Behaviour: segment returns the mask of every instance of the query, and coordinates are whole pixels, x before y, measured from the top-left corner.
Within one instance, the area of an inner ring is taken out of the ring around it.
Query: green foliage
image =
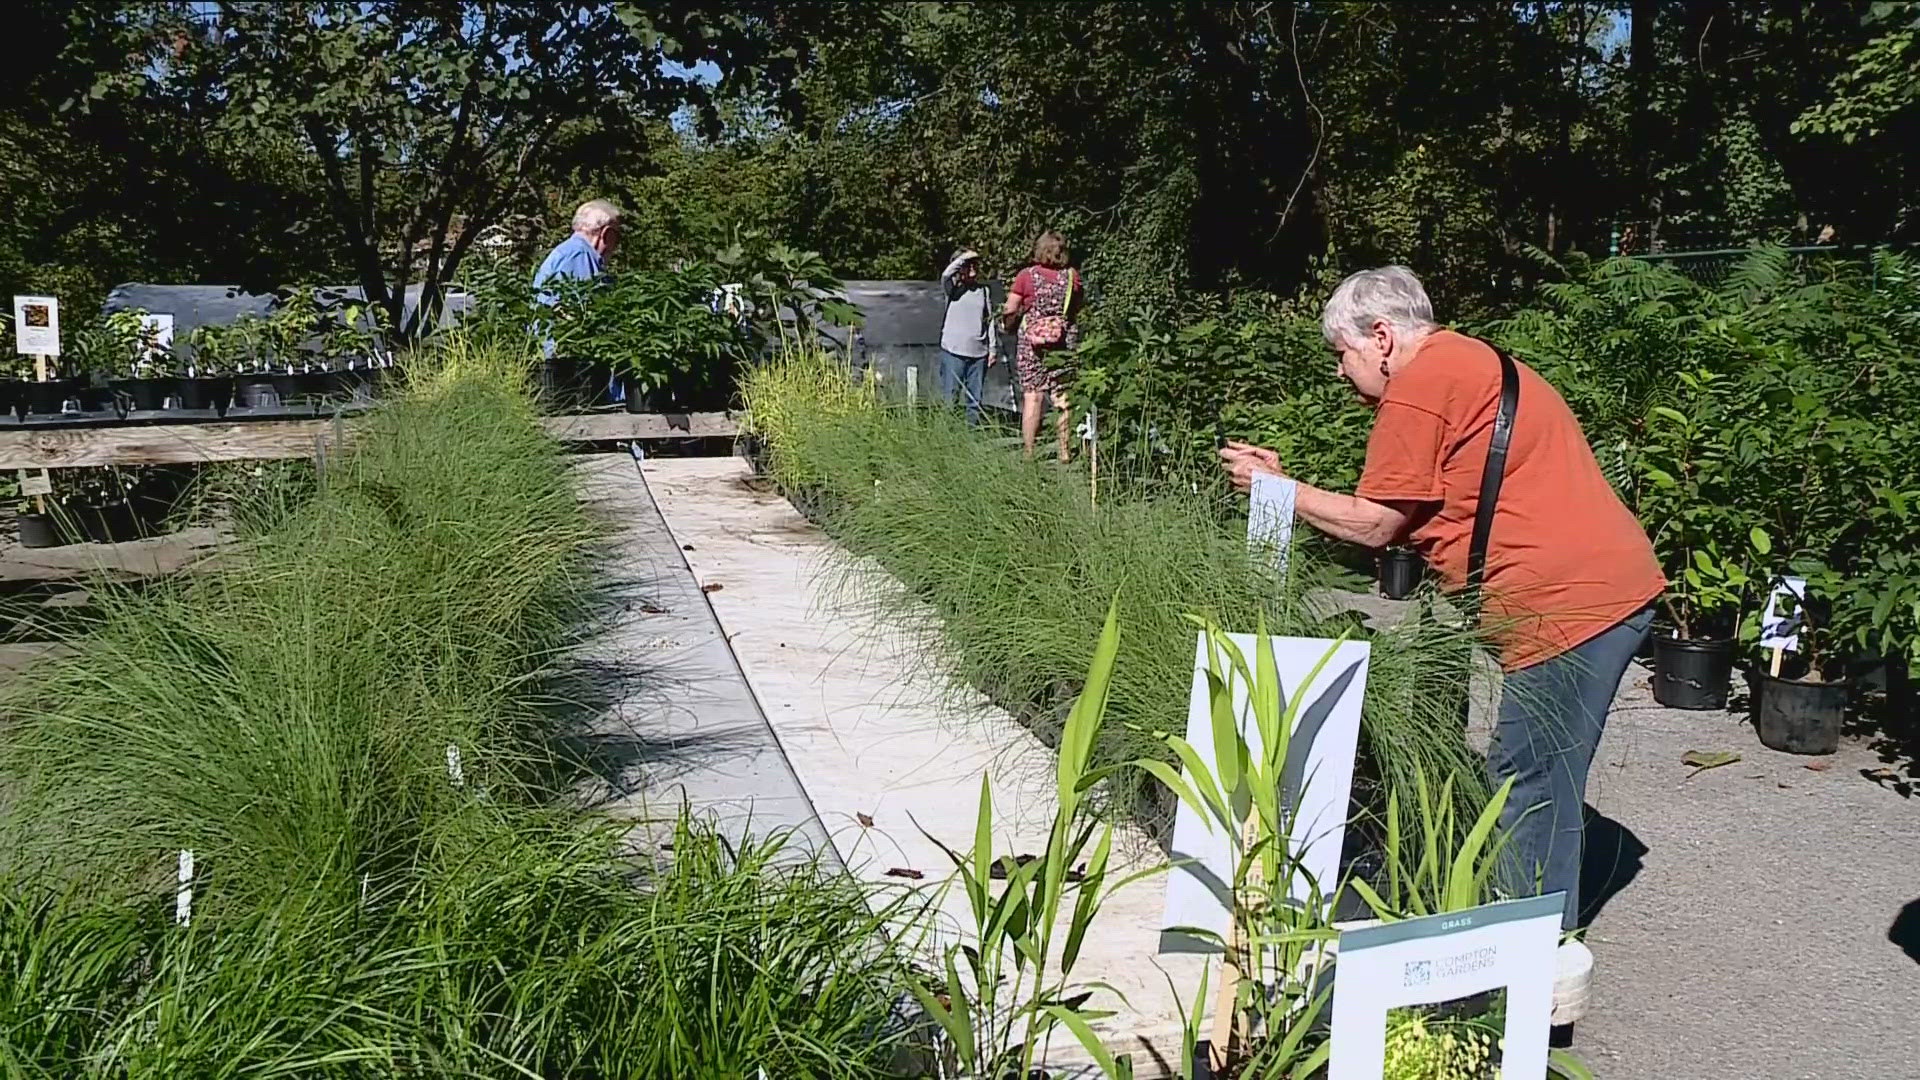
[[[901,913],[834,870],[796,859],[781,837],[741,842],[683,821],[664,863],[633,859],[623,826],[555,805],[579,767],[555,742],[571,716],[555,667],[598,602],[586,566],[598,536],[576,497],[565,458],[537,426],[518,355],[474,351],[457,342],[415,365],[406,397],[370,415],[351,452],[336,459],[310,497],[255,517],[272,523],[218,569],[139,591],[99,584],[100,619],[68,640],[69,650],[7,685],[0,713],[0,1054],[8,1075],[559,1075],[716,1077],[750,1075],[879,1076],[898,1040],[887,1026],[908,974],[881,930]],[[174,926],[174,852],[196,855],[192,922]]]
[[[1054,815],[1045,851],[1028,862],[994,855],[992,793],[988,777],[982,775],[974,847],[968,856],[948,849],[974,919],[970,942],[948,945],[942,957],[946,979],[935,990],[914,986],[915,996],[947,1034],[959,1070],[972,1076],[1030,1075],[1052,1028],[1064,1025],[1110,1077],[1121,1068],[1088,1024],[1108,1014],[1087,1010],[1074,1003],[1073,971],[1092,925],[1106,900],[1117,890],[1159,869],[1108,881],[1114,824],[1095,823],[1085,790],[1102,777],[1090,767],[1092,749],[1104,720],[1120,635],[1116,603],[1110,607],[1085,683],[1062,729],[1057,766]],[[992,878],[996,865],[1006,872],[1007,884],[996,893]],[[1058,952],[1052,946],[1062,929],[1066,935]]]
[[[1850,66],[1833,79],[1830,99],[1807,108],[1793,123],[1794,132],[1837,135],[1849,144],[1864,136],[1879,136],[1889,125],[1889,121],[1903,112],[1910,113],[1920,98],[1920,82],[1914,78],[1915,67],[1920,64],[1920,3],[1876,1],[1863,22],[1883,31],[1847,58]]]

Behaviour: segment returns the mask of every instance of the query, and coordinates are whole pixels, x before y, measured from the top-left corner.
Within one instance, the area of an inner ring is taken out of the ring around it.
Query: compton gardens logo
[[[1486,970],[1495,966],[1498,956],[1498,948],[1493,945],[1442,958],[1408,962],[1404,965],[1403,986],[1418,987],[1430,985],[1435,976],[1444,980]]]

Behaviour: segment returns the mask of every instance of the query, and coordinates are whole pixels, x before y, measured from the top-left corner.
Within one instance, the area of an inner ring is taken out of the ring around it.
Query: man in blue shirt
[[[534,276],[533,285],[538,290],[552,279],[597,280],[603,276],[604,259],[616,249],[620,237],[621,211],[609,201],[596,199],[582,204],[573,217],[571,235],[548,254]],[[535,297],[541,303],[552,307],[558,302],[557,294],[543,289]],[[623,398],[622,387],[616,377],[609,388],[613,400],[618,401]],[[547,355],[552,356],[553,344],[550,339],[544,344]]]

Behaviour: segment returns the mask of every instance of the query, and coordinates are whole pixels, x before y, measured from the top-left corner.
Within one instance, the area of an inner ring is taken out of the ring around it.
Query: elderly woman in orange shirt
[[[1508,886],[1512,892],[1565,892],[1564,926],[1577,924],[1586,776],[1620,679],[1651,624],[1651,604],[1666,585],[1644,530],[1603,477],[1578,421],[1555,389],[1530,369],[1481,341],[1438,326],[1422,283],[1405,267],[1391,266],[1353,274],[1338,286],[1325,307],[1321,326],[1341,374],[1376,411],[1362,475],[1353,495],[1297,484],[1296,515],[1331,536],[1373,548],[1404,541],[1419,550],[1452,590],[1468,586],[1483,488],[1496,495],[1481,539],[1480,604],[1484,628],[1499,647],[1505,690],[1489,751],[1489,770],[1495,781],[1516,777],[1501,823],[1509,832]],[[1285,473],[1274,452],[1235,442],[1220,452],[1224,466],[1243,490],[1256,472]],[[1504,396],[1509,396],[1504,468],[1486,469]]]

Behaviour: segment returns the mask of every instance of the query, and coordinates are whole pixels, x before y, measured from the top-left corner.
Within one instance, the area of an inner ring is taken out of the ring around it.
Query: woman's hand
[[[1261,472],[1277,475],[1285,475],[1275,451],[1231,440],[1218,452],[1222,463],[1237,491],[1248,492],[1252,486],[1254,474]]]

